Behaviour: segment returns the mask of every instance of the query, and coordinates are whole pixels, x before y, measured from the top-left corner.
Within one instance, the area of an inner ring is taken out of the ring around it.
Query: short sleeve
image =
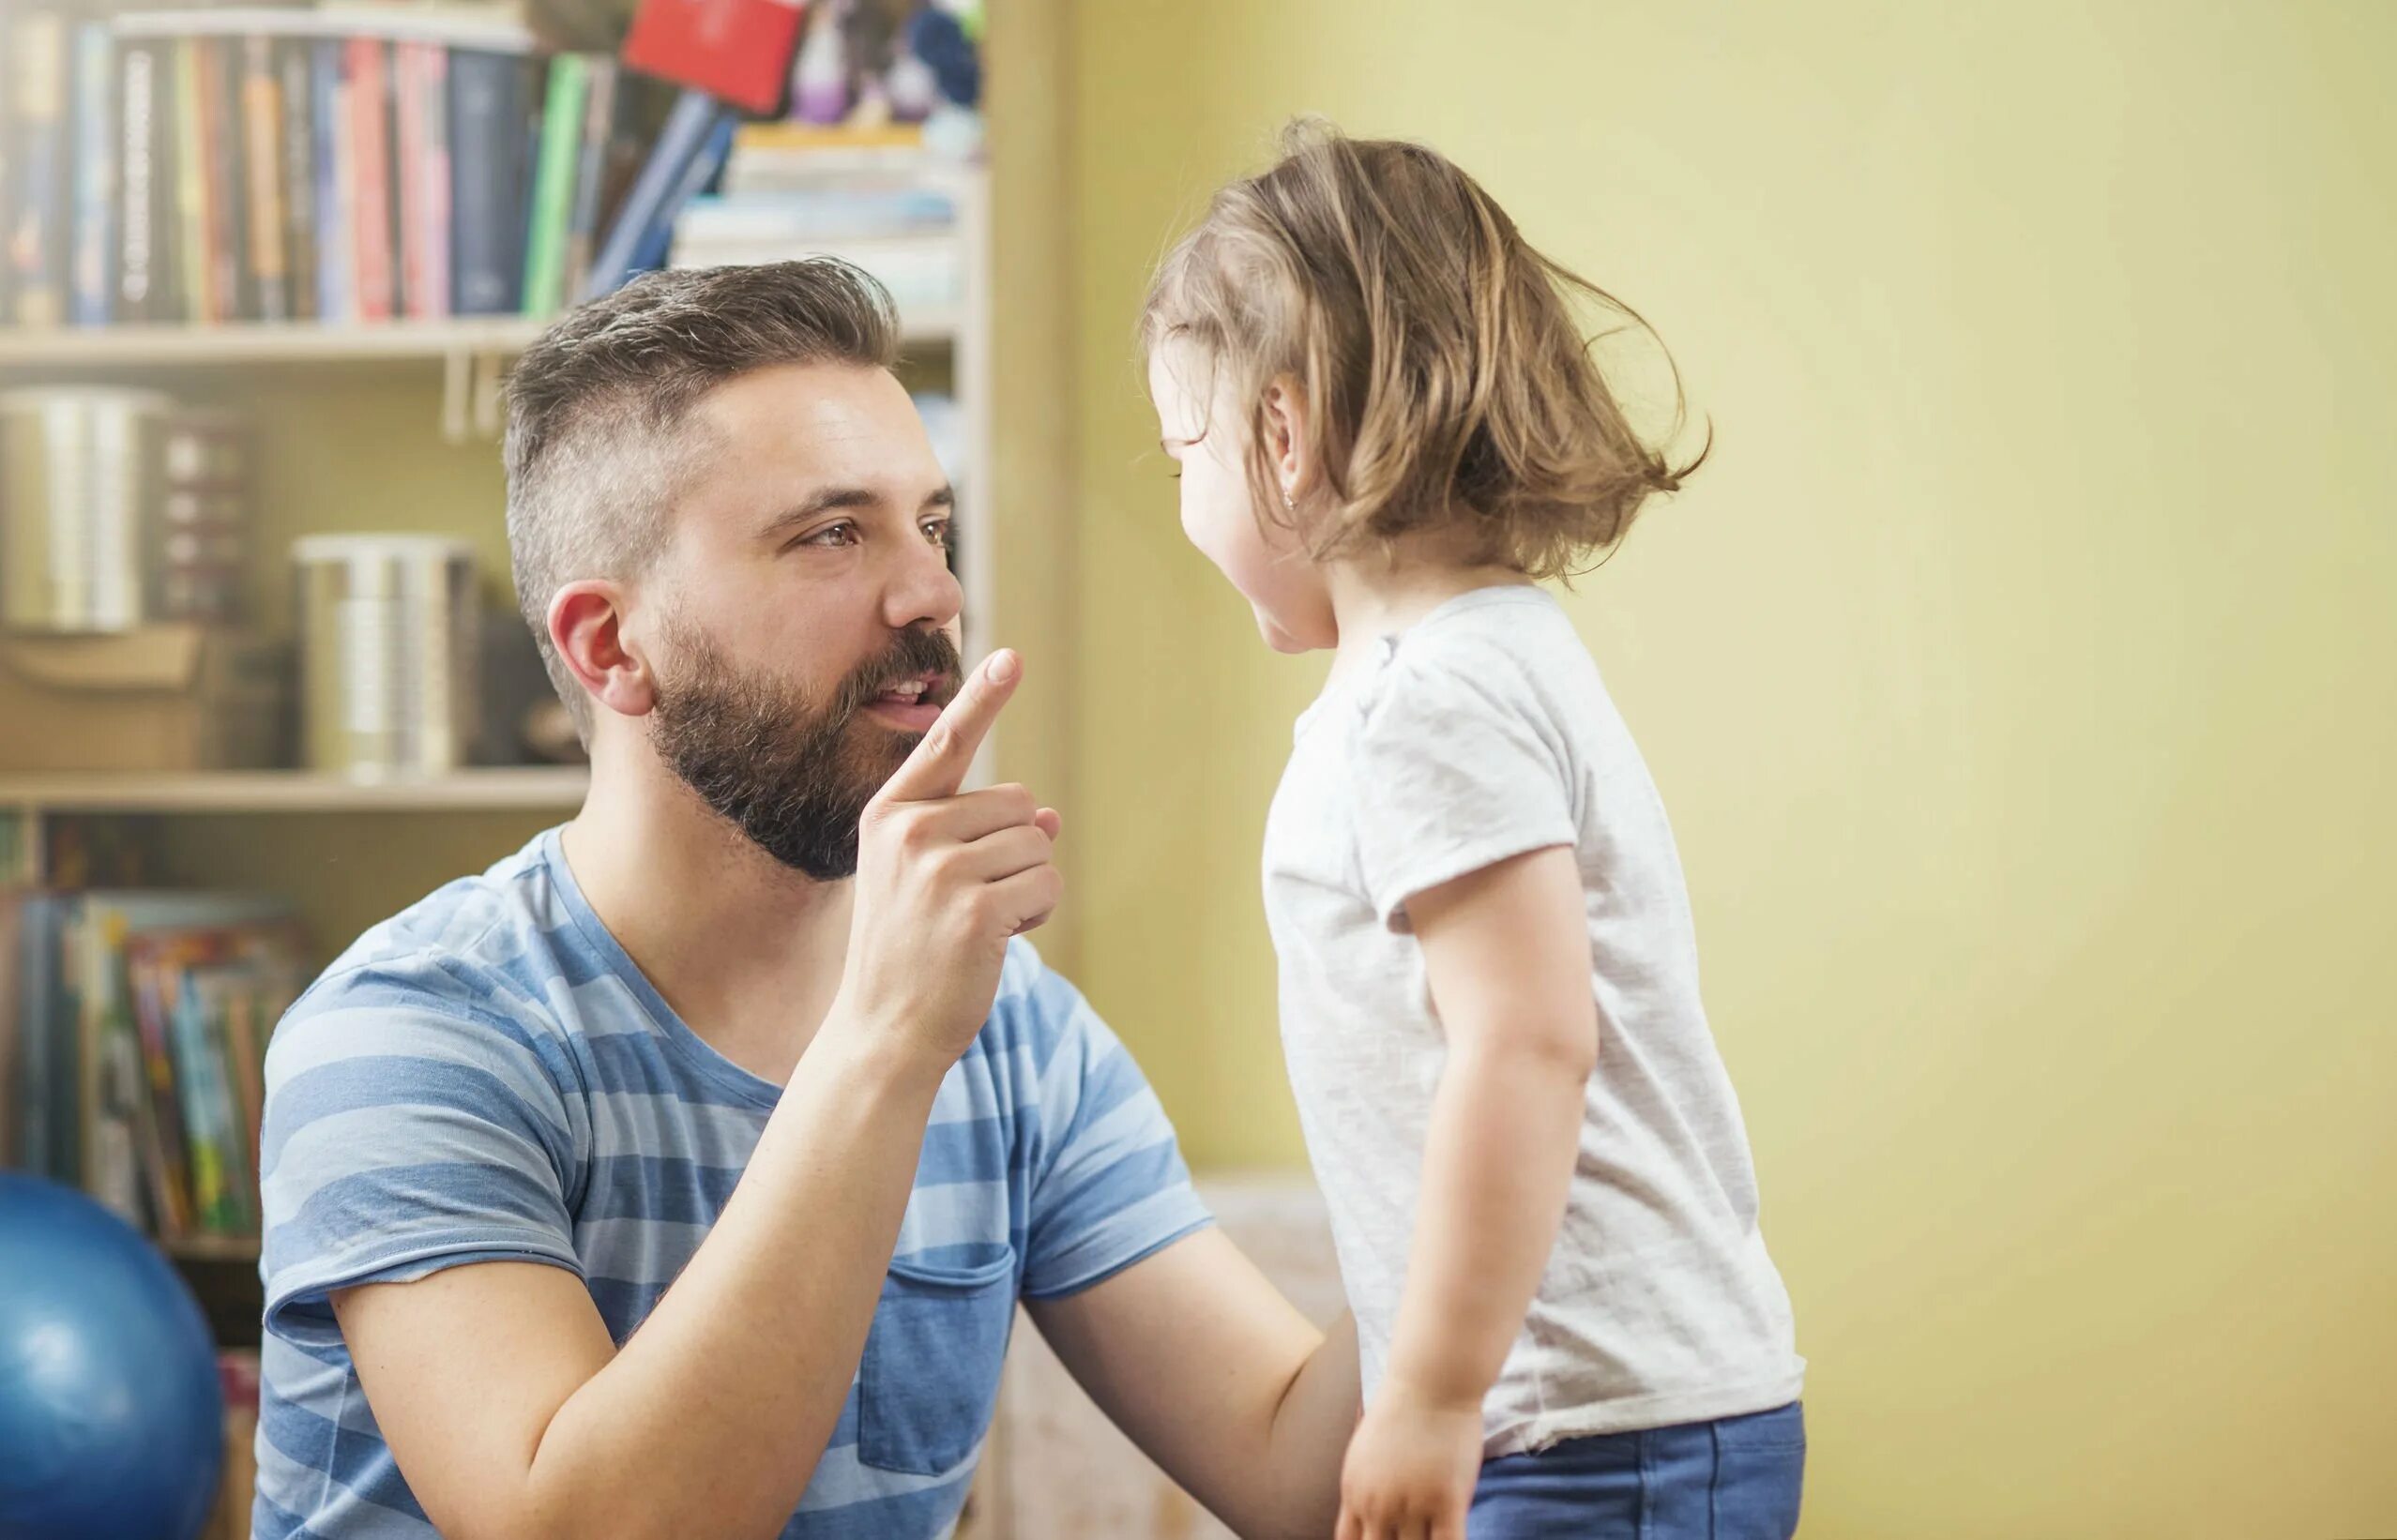
[[[368,1282],[401,1281],[469,1261],[516,1259],[576,1269],[565,1173],[572,1168],[572,1120],[535,1029],[449,986],[427,987],[402,964],[366,970],[322,982],[280,1023],[268,1052],[261,1154],[265,1307],[268,1328],[304,1344],[334,1331],[326,1299],[332,1291]]]
[[[1413,897],[1515,855],[1577,841],[1564,752],[1541,729],[1541,707],[1516,660],[1498,648],[1413,657],[1403,650],[1388,666],[1363,706],[1352,765],[1358,865],[1367,897],[1384,925],[1400,931],[1411,929],[1404,907]]]
[[[1028,1298],[1057,1298],[1087,1289],[1212,1221],[1194,1190],[1172,1125],[1134,1060],[1097,1014],[1063,978],[1043,970],[1024,1004],[1034,1013],[1039,1131],[1033,1141],[1022,1293]]]

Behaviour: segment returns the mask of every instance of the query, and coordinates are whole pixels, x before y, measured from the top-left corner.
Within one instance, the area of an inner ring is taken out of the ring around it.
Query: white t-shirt
[[[1512,855],[1560,845],[1575,849],[1582,874],[1601,1038],[1570,1196],[1557,1242],[1523,1328],[1484,1406],[1486,1456],[1495,1457],[1580,1437],[1760,1412],[1795,1400],[1803,1381],[1787,1294],[1760,1237],[1755,1178],[1737,1102],[1706,1022],[1686,883],[1658,793],[1585,649],[1555,599],[1535,586],[1477,589],[1444,604],[1332,684],[1304,716],[1266,828],[1265,898],[1279,959],[1282,1024],[1290,1077],[1358,1329],[1369,1397],[1385,1369],[1405,1271],[1432,1106],[1446,1049],[1404,906],[1410,897]]]

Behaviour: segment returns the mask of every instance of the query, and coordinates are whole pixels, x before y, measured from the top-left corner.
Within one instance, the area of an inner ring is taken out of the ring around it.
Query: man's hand
[[[1060,820],[1021,786],[1008,785],[961,794],[960,788],[979,747],[1022,676],[1018,655],[1002,649],[976,670],[907,760],[869,803],[861,818],[855,906],[842,990],[828,1019],[862,1026],[879,1039],[899,1036],[944,1068],[963,1053],[990,1013],[1009,939],[1043,922],[1061,898],[1062,877],[1050,861]]]
[[[1482,1420],[1479,1404],[1443,1405],[1413,1394],[1399,1381],[1387,1381],[1369,1407],[1344,1458],[1342,1478],[1342,1506],[1336,1540],[1465,1540],[1465,1519],[1481,1461]]]

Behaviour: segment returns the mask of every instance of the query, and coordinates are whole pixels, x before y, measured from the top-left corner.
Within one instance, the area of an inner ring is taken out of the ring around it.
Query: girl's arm
[[[1458,1521],[1479,1461],[1481,1403],[1515,1340],[1555,1241],[1579,1146],[1587,1080],[1595,1066],[1599,1040],[1587,924],[1574,851],[1562,845],[1510,858],[1410,898],[1405,906],[1425,958],[1432,995],[1447,1038],[1447,1059],[1432,1111],[1415,1234],[1388,1366],[1345,1471],[1343,1535],[1376,1535],[1395,1520]]]
[[[1517,1336],[1555,1243],[1578,1151],[1587,1080],[1597,1063],[1598,1029],[1584,895],[1573,850],[1556,846],[1500,862],[1406,901],[1449,1049],[1430,1124],[1418,1215],[1388,1376],[1438,1405],[1469,1402],[1478,1409]]]

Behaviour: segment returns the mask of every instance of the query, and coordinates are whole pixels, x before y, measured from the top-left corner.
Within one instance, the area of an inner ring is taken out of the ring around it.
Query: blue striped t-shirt
[[[365,1282],[408,1280],[460,1263],[504,1259],[553,1264],[577,1273],[619,1344],[638,1327],[721,1213],[776,1102],[779,1089],[720,1056],[682,1023],[584,903],[552,830],[479,877],[456,882],[360,938],[284,1017],[268,1053],[264,1166],[265,1330],[255,1535],[426,1540],[435,1535],[381,1438],[327,1303],[327,1291]],[[990,1421],[1016,1302],[1084,1290],[1206,1223],[1165,1116],[1131,1059],[1078,994],[1021,940],[1011,945],[990,1019],[939,1088],[907,1209],[857,1379],[784,1540],[930,1540],[954,1522]]]

